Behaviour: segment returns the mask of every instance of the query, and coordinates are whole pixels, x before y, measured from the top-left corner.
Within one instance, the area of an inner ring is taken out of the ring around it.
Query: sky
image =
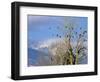
[[[64,36],[62,31],[65,25],[67,25],[71,23],[75,24],[74,25],[74,28],[76,28],[75,32],[76,30],[79,34],[81,32],[79,28],[81,27],[83,30],[87,30],[87,25],[88,27],[87,21],[88,23],[88,18],[86,17],[76,17],[72,16],[74,17],[68,16],[50,16],[34,15],[28,15],[28,47],[30,47],[37,48],[41,46],[41,47],[50,45],[50,44],[56,40],[60,39],[56,37],[59,36],[56,34],[58,34],[63,37]],[[60,28],[60,30],[58,29],[56,28]]]

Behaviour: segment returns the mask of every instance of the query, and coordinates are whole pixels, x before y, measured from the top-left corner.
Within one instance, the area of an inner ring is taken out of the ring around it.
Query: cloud
[[[50,47],[52,43],[55,43],[61,41],[63,39],[55,38],[50,38],[52,39],[43,40],[45,41],[40,41],[36,43],[37,45],[32,44],[31,48],[32,47],[34,49],[38,49],[47,47],[48,49],[49,45]]]

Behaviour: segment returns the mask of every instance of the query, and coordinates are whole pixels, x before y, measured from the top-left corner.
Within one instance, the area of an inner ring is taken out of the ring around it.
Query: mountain
[[[44,49],[39,50],[31,49],[33,48],[28,48],[28,66],[43,66],[51,64],[50,63],[50,54],[44,51]]]

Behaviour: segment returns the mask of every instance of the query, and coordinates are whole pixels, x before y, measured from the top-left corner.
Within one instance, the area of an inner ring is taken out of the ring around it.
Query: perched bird
[[[58,37],[61,38],[61,36]]]
[[[58,37],[58,33],[56,36]]]

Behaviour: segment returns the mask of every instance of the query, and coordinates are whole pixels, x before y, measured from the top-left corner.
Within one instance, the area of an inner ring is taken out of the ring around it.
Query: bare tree
[[[87,53],[87,31],[83,29],[81,28],[83,27],[78,27],[75,25],[76,23],[71,20],[69,21],[64,20],[64,26],[60,28],[61,27],[57,27],[58,30],[62,32],[64,37],[63,38],[60,34],[56,34],[58,35],[56,36],[64,41],[60,41],[55,44],[52,44],[51,48],[50,46],[50,49],[53,53],[52,60],[52,62],[51,60],[52,64],[67,65],[79,64],[79,59],[83,57],[84,56],[88,56],[86,55]],[[79,28],[79,31],[81,32],[77,32],[77,30],[75,29]]]

